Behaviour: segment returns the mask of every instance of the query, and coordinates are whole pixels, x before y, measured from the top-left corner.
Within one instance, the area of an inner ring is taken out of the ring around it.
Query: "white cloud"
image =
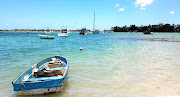
[[[118,4],[114,5],[117,7],[120,5]]]
[[[146,9],[142,7],[139,9],[144,10]]]
[[[124,11],[124,8],[120,8],[119,11]]]
[[[170,14],[174,14],[175,12],[174,11],[170,11]]]
[[[136,0],[136,2],[134,3],[136,6],[136,7],[140,6],[141,8],[141,10],[145,10],[144,6],[145,7],[147,5],[151,5],[153,1],[154,0]]]

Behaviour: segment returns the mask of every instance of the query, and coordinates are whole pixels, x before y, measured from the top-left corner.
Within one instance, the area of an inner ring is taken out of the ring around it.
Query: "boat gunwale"
[[[31,68],[33,67],[33,68],[37,65],[39,64],[37,63],[41,63],[40,62],[49,58],[52,58],[50,57],[43,59],[40,61],[31,66],[29,66],[31,67],[27,69],[23,72],[17,77],[12,81],[12,84],[17,84],[17,83],[13,83],[21,76],[22,76],[23,73],[27,71]],[[69,68],[69,62],[66,58],[62,56],[56,55],[57,56],[61,57],[65,59],[66,59],[67,63],[66,66],[67,64],[67,69],[65,73],[67,73],[67,72]],[[20,84],[23,82],[18,83]],[[54,57],[56,56],[51,56]]]

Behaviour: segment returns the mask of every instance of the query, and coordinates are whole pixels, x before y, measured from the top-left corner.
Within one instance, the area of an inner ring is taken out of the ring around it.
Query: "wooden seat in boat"
[[[54,58],[52,62],[51,60],[47,65],[48,68],[57,68],[62,67],[62,61],[59,59],[54,60]]]
[[[61,75],[62,76],[63,76],[66,70],[67,69],[61,70],[56,70],[52,71],[54,70],[48,70],[44,69],[42,70],[41,70],[37,72],[36,71],[33,75],[33,78],[48,77],[57,76]]]
[[[63,76],[66,70],[58,70],[54,71],[54,76],[62,75]]]

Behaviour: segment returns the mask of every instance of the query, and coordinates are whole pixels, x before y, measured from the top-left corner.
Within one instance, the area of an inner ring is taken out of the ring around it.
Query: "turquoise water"
[[[24,71],[37,62],[45,58],[56,55],[64,56],[69,60],[70,66],[68,78],[62,91],[57,93],[53,93],[37,96],[43,96],[47,97],[51,96],[58,97],[56,96],[71,97],[85,97],[83,96],[94,97],[146,97],[169,96],[179,96],[180,94],[180,42],[156,41],[148,40],[151,38],[158,38],[175,39],[180,40],[180,33],[154,33],[154,35],[145,35],[141,33],[102,33],[98,35],[94,35],[91,33],[86,36],[82,36],[77,33],[70,33],[70,37],[57,37],[57,33],[51,33],[55,36],[54,40],[39,39],[38,33],[7,33],[0,33],[0,61],[1,59],[0,68],[0,94],[2,97],[7,96],[12,96],[10,97],[19,96],[13,90],[11,82],[19,75]],[[83,51],[78,50],[81,47],[83,47]]]

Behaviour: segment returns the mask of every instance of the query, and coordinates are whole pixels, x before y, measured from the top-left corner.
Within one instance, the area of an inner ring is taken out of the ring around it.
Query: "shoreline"
[[[9,32],[18,33],[44,33],[44,31],[26,31],[28,32],[22,31],[1,31],[0,33],[11,33]],[[152,32],[155,33],[180,33],[180,32]],[[113,32],[116,33],[134,33],[132,32]],[[68,31],[71,33],[75,33],[80,31]],[[59,33],[59,31],[52,31],[54,32],[50,32],[53,33]],[[144,33],[142,32],[136,32],[139,33]]]

